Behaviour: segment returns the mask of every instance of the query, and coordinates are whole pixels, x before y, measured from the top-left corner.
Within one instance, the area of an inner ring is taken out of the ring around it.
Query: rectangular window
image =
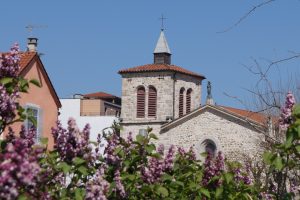
[[[25,121],[25,126],[26,130],[28,130],[33,127],[36,128],[36,139],[35,139],[37,143],[38,143],[41,137],[41,109],[36,106],[28,105],[24,108],[26,108],[27,119]]]

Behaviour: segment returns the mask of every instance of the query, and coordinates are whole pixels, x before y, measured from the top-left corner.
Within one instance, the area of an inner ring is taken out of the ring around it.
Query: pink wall
[[[20,105],[24,106],[29,104],[38,106],[42,111],[41,119],[42,121],[42,137],[48,137],[48,144],[49,148],[53,148],[53,138],[51,132],[51,127],[54,127],[58,118],[58,106],[55,100],[55,94],[53,90],[51,90],[51,85],[45,76],[45,73],[42,72],[42,68],[37,66],[41,64],[37,60],[30,64],[31,66],[26,68],[25,71],[21,73],[24,74],[24,78],[29,79],[35,79],[39,81],[41,85],[41,88],[31,84],[30,86],[29,93],[21,93]],[[21,122],[20,123],[16,123],[12,126],[15,132],[19,132],[20,128]]]

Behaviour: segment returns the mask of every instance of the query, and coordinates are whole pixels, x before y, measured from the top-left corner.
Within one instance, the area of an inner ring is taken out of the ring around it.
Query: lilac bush
[[[39,162],[39,160],[44,152],[45,149],[41,147],[37,147],[33,148],[35,135],[36,131],[32,129],[27,132],[23,126],[18,138],[10,127],[9,133],[5,142],[5,147],[1,150],[0,157],[0,199],[15,199],[22,194],[26,194],[32,197],[36,196],[39,192],[37,188],[40,181],[40,176],[41,168]]]
[[[16,43],[11,49],[9,53],[0,55],[0,97],[1,95],[0,102],[0,134],[4,129],[8,125],[15,119],[16,115],[16,111],[19,106],[17,101],[20,96],[19,93],[20,88],[18,86],[18,82],[13,79],[17,79],[19,70],[19,62],[20,58],[19,53],[19,47]]]
[[[63,161],[70,162],[76,157],[81,157],[85,160],[93,161],[96,159],[94,154],[92,150],[93,150],[89,142],[90,128],[91,127],[87,124],[84,128],[82,132],[81,132],[77,126],[75,120],[71,117],[68,122],[68,128],[66,129],[63,128],[60,122],[57,122],[57,127],[53,128],[52,129],[52,133],[54,140],[54,149],[58,151],[60,155],[60,157]]]
[[[296,104],[295,99],[292,93],[290,92],[288,92],[286,96],[286,99],[284,107],[282,107],[281,112],[281,113],[279,121],[280,128],[283,130],[287,130],[287,129],[293,121],[292,116],[292,112],[293,106]]]

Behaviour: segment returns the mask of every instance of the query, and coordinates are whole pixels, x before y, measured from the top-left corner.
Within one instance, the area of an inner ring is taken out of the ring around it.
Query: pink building
[[[37,141],[42,137],[47,137],[49,142],[48,141],[48,145],[51,149],[53,146],[53,138],[51,132],[51,127],[55,126],[58,119],[58,111],[61,106],[60,101],[54,88],[43,64],[40,57],[36,51],[37,43],[37,38],[28,38],[28,51],[21,53],[20,68],[20,76],[21,76],[27,79],[37,79],[42,87],[38,87],[31,84],[30,88],[28,93],[21,93],[20,104],[26,109],[32,111],[30,112],[37,121]],[[20,129],[20,125],[24,124],[26,128],[32,125],[29,120],[25,120],[25,122],[14,123],[12,127],[17,133]]]

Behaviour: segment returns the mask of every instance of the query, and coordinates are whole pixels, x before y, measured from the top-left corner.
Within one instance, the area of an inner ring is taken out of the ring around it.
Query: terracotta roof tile
[[[220,106],[222,108],[230,112],[241,116],[249,119],[261,124],[265,124],[267,121],[267,116],[265,114],[261,113],[259,113],[251,111],[239,109],[230,107]]]
[[[159,64],[147,64],[145,65],[139,66],[125,69],[121,70],[118,72],[119,74],[128,73],[148,72],[166,71],[170,71],[177,72],[192,76],[204,79],[206,78],[203,75],[192,72],[181,67],[175,65]]]
[[[20,71],[19,69],[20,73],[31,61],[37,53],[35,52],[21,52],[20,55],[20,60],[19,64],[20,66]],[[3,54],[5,55],[9,53],[7,52],[0,52],[0,55]]]
[[[114,95],[103,92],[95,92],[97,93],[93,93],[82,95],[86,98],[120,98]]]
[[[24,52],[20,54],[20,71],[22,71],[31,61],[37,53],[35,52]]]

